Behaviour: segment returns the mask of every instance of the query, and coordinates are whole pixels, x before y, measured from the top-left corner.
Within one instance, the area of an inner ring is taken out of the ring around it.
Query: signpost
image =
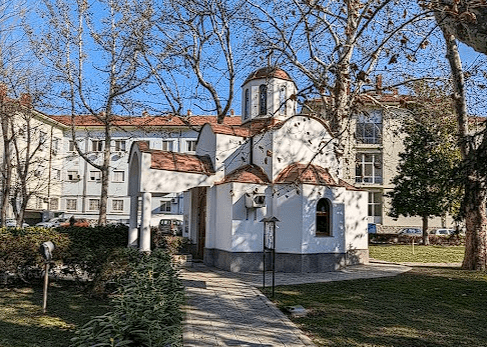
[[[280,221],[275,217],[268,217],[259,221],[264,223],[263,238],[263,287],[265,290],[266,280],[266,253],[271,253],[271,258],[272,280],[272,297],[274,297],[275,279],[275,251],[276,229],[276,222]]]

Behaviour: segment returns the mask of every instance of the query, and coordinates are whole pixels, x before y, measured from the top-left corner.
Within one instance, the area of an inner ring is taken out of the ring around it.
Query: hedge
[[[55,245],[52,261],[56,264],[64,264],[63,270],[79,277],[84,276],[88,279],[92,279],[100,274],[106,261],[115,248],[126,247],[128,234],[126,226],[106,226],[102,227],[74,227],[53,229],[34,227],[22,229],[10,228],[0,228],[0,275],[4,278],[15,276],[24,280],[34,277],[38,277],[42,269],[43,259],[39,252],[39,247],[43,242],[52,241]]]

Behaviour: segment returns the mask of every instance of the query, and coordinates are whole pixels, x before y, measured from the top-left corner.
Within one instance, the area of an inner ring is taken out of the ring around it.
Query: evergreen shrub
[[[144,254],[134,249],[119,250],[118,259],[128,259],[124,273],[119,276],[117,280],[118,287],[112,300],[113,310],[102,316],[95,317],[76,332],[77,336],[72,341],[72,347],[108,346],[182,346],[182,320],[183,316],[181,308],[184,298],[183,287],[177,275],[177,271],[171,261],[171,257],[164,249],[158,249],[150,254]]]

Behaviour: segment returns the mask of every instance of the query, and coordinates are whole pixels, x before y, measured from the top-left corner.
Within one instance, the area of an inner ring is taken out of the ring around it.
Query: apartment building
[[[113,123],[111,134],[111,144],[106,144],[103,125],[95,118],[91,116],[50,116],[51,119],[63,125],[63,159],[61,168],[62,190],[62,197],[59,204],[59,210],[78,218],[82,217],[91,220],[98,220],[101,186],[101,172],[81,157],[75,147],[75,140],[82,153],[86,153],[88,159],[96,164],[101,164],[104,148],[108,145],[111,152],[108,194],[107,216],[108,222],[122,222],[127,223],[129,219],[130,201],[128,194],[128,156],[131,145],[136,141],[144,141],[149,144],[149,148],[173,152],[188,153],[194,153],[200,128],[204,123],[216,123],[216,116],[190,116],[184,117],[166,116],[120,117]],[[153,199],[151,208],[152,214],[152,225],[156,225],[161,218],[182,218],[183,204],[182,196],[175,194],[165,194]],[[225,118],[225,124],[231,125],[240,124],[240,117],[230,117]],[[76,137],[73,141],[71,129],[74,125]]]

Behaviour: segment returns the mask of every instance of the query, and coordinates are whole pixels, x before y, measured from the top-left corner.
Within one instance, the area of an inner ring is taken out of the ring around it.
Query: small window
[[[115,140],[114,143],[114,150],[117,151],[126,151],[126,141],[124,140]]]
[[[57,155],[59,151],[59,147],[60,139],[58,138],[54,138],[52,144],[52,153],[53,155]]]
[[[90,173],[89,180],[92,181],[100,181],[101,179],[101,172],[97,170],[95,171],[90,171]]]
[[[125,172],[123,171],[114,171],[113,174],[113,182],[124,182],[125,180]]]
[[[75,144],[73,140],[69,140],[68,149],[69,152],[74,152],[75,150]]]
[[[103,140],[92,140],[92,151],[95,152],[99,152],[103,151]]]
[[[44,207],[44,199],[41,197],[36,197],[36,209],[43,209]]]
[[[89,210],[94,211],[99,210],[100,206],[100,200],[98,199],[89,199]]]
[[[162,150],[167,151],[173,151],[173,141],[169,140],[163,140],[162,143]]]
[[[80,179],[80,177],[78,173],[78,171],[68,171],[67,174],[67,180],[70,181],[76,181]]]
[[[59,208],[59,199],[57,198],[51,198],[50,201],[49,206],[50,210],[58,210]]]
[[[53,169],[52,171],[52,175],[54,179],[59,180],[61,180],[61,170],[57,169]]]
[[[244,101],[244,119],[246,119],[249,117],[250,107],[250,93],[249,89],[247,89],[245,90]]]
[[[316,212],[316,235],[321,237],[326,236],[331,236],[331,202],[327,199],[324,198],[319,200],[317,205]]]
[[[185,143],[187,143],[187,150],[188,152],[192,152],[196,151],[196,145],[197,141],[195,140],[189,140]]]
[[[171,212],[171,201],[163,200],[161,200],[160,208],[160,212]]]
[[[43,150],[43,146],[45,143],[47,139],[47,134],[48,133],[41,131],[39,133],[39,150]]]
[[[279,92],[279,96],[280,112],[281,114],[286,115],[287,113],[287,90],[285,85],[284,85],[280,87]]]
[[[69,210],[77,210],[77,200],[75,199],[66,199],[66,209]]]
[[[266,115],[267,113],[267,87],[265,84],[261,84],[259,88],[259,115]]]
[[[122,212],[123,210],[123,200],[112,200],[112,210],[116,212]]]

